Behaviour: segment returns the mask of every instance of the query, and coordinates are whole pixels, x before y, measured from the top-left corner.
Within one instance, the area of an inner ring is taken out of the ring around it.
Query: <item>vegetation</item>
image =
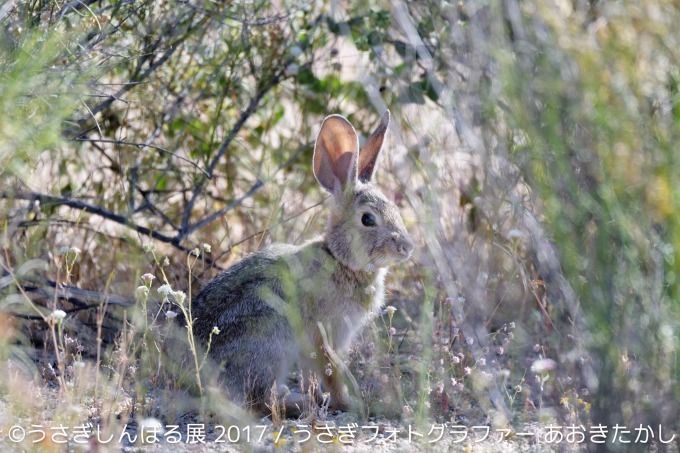
[[[542,443],[551,426],[607,426],[611,449],[620,443],[612,427],[627,426],[634,441],[637,427],[653,426],[657,446],[679,432],[680,225],[678,144],[680,127],[680,7],[672,2],[502,1],[352,1],[341,4],[321,2],[196,2],[95,0],[10,2],[0,6],[0,266],[0,444],[22,448],[5,436],[14,425],[75,426],[90,422],[119,439],[121,431],[189,423],[269,427],[259,443],[297,448],[295,429],[301,422],[376,423],[386,438],[385,426],[412,426],[422,433],[435,423],[465,426],[471,435],[464,443],[475,447],[473,426],[535,433]],[[415,257],[388,275],[388,306],[352,348],[347,376],[362,404],[355,414],[335,414],[309,407],[301,420],[291,420],[275,409],[270,420],[253,421],[248,413],[225,399],[215,381],[215,367],[189,329],[178,328],[174,316],[190,318],[192,297],[217,273],[245,255],[274,242],[300,243],[321,230],[327,211],[311,170],[313,141],[326,114],[345,114],[365,139],[388,107],[393,119],[378,184],[394,197],[417,244]]]

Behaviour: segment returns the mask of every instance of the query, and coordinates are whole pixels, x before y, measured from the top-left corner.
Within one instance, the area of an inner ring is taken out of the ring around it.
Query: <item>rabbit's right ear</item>
[[[358,137],[355,130],[348,120],[339,115],[332,115],[325,118],[315,143],[313,166],[315,177],[324,189],[336,196],[340,195],[349,185],[355,182],[357,175],[357,158],[359,150]]]

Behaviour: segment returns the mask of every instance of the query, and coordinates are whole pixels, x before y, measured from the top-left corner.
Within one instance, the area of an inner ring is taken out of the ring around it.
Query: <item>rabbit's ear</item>
[[[388,129],[390,118],[390,113],[388,109],[382,116],[380,124],[366,142],[359,155],[358,175],[358,179],[362,182],[366,183],[372,180],[375,174],[379,157],[383,146],[385,135]]]
[[[332,115],[325,118],[315,143],[313,166],[315,177],[322,186],[333,195],[340,195],[349,184],[353,184],[356,179],[357,171],[357,157],[359,149],[358,137],[353,127],[348,120],[339,115]]]

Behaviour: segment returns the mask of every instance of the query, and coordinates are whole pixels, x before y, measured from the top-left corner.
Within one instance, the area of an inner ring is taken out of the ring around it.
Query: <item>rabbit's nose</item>
[[[405,258],[409,258],[414,248],[413,243],[409,237],[401,234],[397,232],[393,232],[391,235],[394,242],[396,246],[398,253],[402,254]]]

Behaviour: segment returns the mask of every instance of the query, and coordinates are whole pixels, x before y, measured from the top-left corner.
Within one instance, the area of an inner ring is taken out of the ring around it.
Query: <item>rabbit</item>
[[[357,133],[348,120],[339,114],[325,117],[315,143],[313,158],[313,172],[320,186],[331,194],[332,208],[324,236],[299,246],[276,244],[241,259],[210,282],[196,297],[192,304],[193,329],[196,336],[205,344],[210,343],[209,355],[220,365],[222,383],[239,403],[266,413],[273,388],[281,395],[291,395],[291,404],[299,408],[299,396],[307,393],[303,388],[296,401],[286,386],[286,378],[296,362],[306,376],[316,373],[320,377],[323,390],[330,392],[330,409],[349,410],[351,399],[339,373],[329,363],[342,368],[342,357],[359,331],[384,303],[384,280],[388,266],[408,260],[414,248],[397,207],[373,184],[391,114],[386,110],[379,125],[360,152]],[[210,338],[215,325],[220,333]]]

